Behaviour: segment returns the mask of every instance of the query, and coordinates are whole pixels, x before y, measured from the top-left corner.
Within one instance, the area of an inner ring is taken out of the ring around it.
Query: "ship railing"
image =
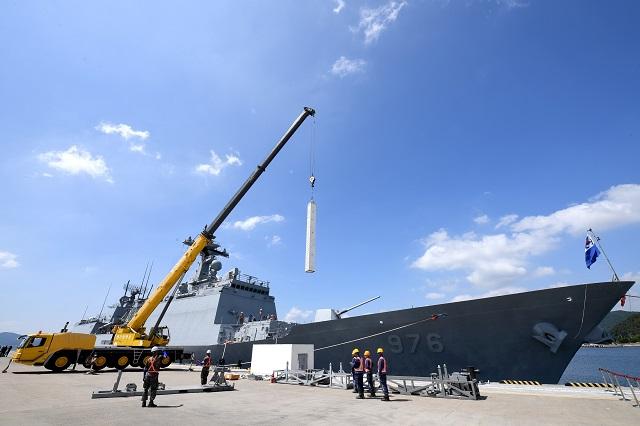
[[[601,373],[606,386],[613,388],[614,395],[619,395],[623,401],[630,401],[630,399],[625,396],[623,388],[620,383],[626,381],[628,388],[635,401],[634,407],[640,407],[638,396],[636,392],[640,393],[640,377],[632,376],[602,368],[598,368]]]
[[[257,277],[242,273],[239,273],[236,278],[250,284],[257,285],[261,287],[269,288],[269,281],[265,281],[257,278]]]

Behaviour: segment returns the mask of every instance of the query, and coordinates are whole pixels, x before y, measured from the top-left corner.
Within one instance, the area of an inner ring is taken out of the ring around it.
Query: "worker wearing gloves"
[[[369,350],[364,351],[364,370],[367,378],[367,382],[369,389],[369,393],[371,398],[375,397],[375,389],[373,377],[373,361],[370,356],[371,354]]]
[[[206,385],[211,364],[211,350],[207,350],[204,358],[203,363],[201,374],[201,385]]]
[[[384,353],[383,348],[378,348],[377,353],[379,357],[377,362],[377,366],[378,376],[383,392],[383,396],[382,401],[389,401],[389,396],[387,384],[387,378],[388,366],[386,358],[384,357]]]
[[[364,363],[362,359],[359,354],[359,351],[356,347],[352,352],[353,357],[351,363],[354,381],[354,388],[358,394],[357,399],[364,399],[364,387],[363,383],[364,367]]]
[[[163,355],[159,347],[152,347],[151,356],[148,360],[148,369],[146,372],[143,384],[144,390],[142,398],[142,408],[147,406],[147,399],[149,396],[149,402],[148,407],[156,407],[157,405],[153,402],[156,396],[159,380],[159,371],[161,367],[161,362]]]

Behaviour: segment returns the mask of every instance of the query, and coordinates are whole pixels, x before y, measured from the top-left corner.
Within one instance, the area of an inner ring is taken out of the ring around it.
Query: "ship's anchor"
[[[541,322],[534,325],[532,337],[547,346],[548,346],[550,351],[555,354],[567,335],[567,332],[560,330],[552,324],[547,322]]]

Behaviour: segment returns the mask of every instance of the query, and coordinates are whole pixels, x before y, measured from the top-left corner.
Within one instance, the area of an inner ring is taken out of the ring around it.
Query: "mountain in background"
[[[19,343],[17,339],[20,335],[15,333],[9,332],[0,332],[0,346],[6,346],[8,345],[13,346],[14,350],[15,349]]]
[[[601,327],[610,333],[611,333],[614,327],[631,317],[637,314],[640,314],[639,312],[616,310],[608,313],[599,325]]]
[[[611,332],[616,342],[621,343],[636,343],[640,342],[640,313],[633,313],[614,327]]]

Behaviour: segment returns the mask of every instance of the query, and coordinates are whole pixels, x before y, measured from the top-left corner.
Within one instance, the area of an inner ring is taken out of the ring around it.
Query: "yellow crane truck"
[[[190,246],[171,270],[163,279],[127,324],[114,326],[112,330],[113,336],[112,345],[95,347],[96,336],[92,334],[68,332],[66,326],[58,333],[46,333],[41,331],[24,337],[22,342],[12,357],[13,362],[29,365],[42,366],[53,371],[63,371],[72,364],[82,364],[88,367],[92,359],[94,368],[112,367],[122,369],[128,366],[142,366],[150,354],[151,346],[165,346],[169,343],[170,337],[168,328],[159,325],[173,297],[172,293],[155,325],[148,332],[145,327],[146,320],[187,272],[200,252],[215,238],[214,234],[235,207],[307,117],[315,115],[315,111],[307,106],[303,110],[266,158],[249,177],[213,221],[195,238]],[[163,367],[168,366],[172,361],[182,357],[183,349],[166,347]]]

